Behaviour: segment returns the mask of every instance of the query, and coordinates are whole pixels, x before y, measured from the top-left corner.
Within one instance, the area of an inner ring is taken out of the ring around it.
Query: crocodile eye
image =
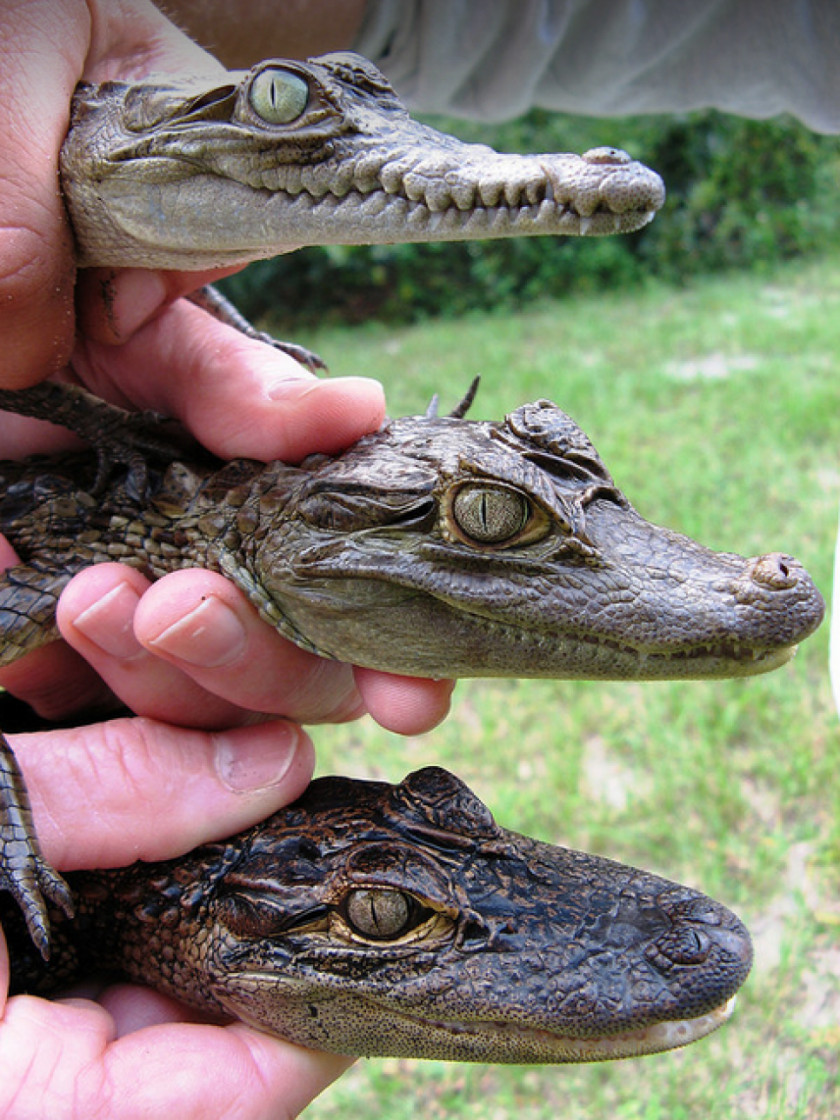
[[[509,488],[484,485],[464,485],[457,491],[452,504],[452,514],[459,528],[465,536],[480,544],[500,544],[516,536],[526,527],[531,511],[531,505],[522,494]]]
[[[305,80],[288,71],[277,69],[268,69],[258,74],[252,83],[249,96],[251,107],[268,124],[289,124],[301,116],[307,107],[309,96],[309,88]]]
[[[399,891],[387,889],[356,889],[350,892],[346,900],[344,912],[347,921],[355,933],[370,939],[387,940],[398,938],[412,928],[416,911],[416,904],[411,896]]]

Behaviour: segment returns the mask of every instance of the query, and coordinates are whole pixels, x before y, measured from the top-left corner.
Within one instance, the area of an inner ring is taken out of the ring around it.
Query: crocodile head
[[[428,416],[397,419],[335,459],[315,457],[305,462],[291,502],[285,478],[275,493],[260,487],[258,523],[246,544],[249,590],[264,616],[295,641],[323,655],[408,675],[494,676],[641,679],[754,675],[781,665],[822,620],[824,602],[805,569],[792,557],[775,553],[749,558],[709,550],[683,535],[649,523],[634,510],[616,486],[588,438],[564,412],[544,399],[517,409],[500,423]]]
[[[605,859],[537,842],[500,828],[470,789],[446,771],[428,767],[395,786],[337,778],[316,780],[301,800],[223,849],[197,850],[197,873],[190,872],[190,856],[179,861],[171,883],[160,867],[115,874],[114,897],[123,896],[119,875],[128,875],[127,899],[146,917],[137,923],[138,952],[118,952],[143,979],[308,1047],[354,1055],[392,1055],[501,1062],[578,1062],[644,1054],[683,1045],[708,1034],[727,1019],[752,960],[750,937],[736,915],[696,891]]]
[[[662,178],[617,149],[599,148],[583,154],[503,155],[483,145],[467,144],[412,119],[380,71],[357,54],[333,54],[303,62],[273,59],[214,83],[112,82],[80,85],[74,98],[71,127],[61,153],[61,180],[83,264],[198,269],[270,257],[307,245],[437,241],[539,234],[604,234],[634,231],[647,223],[664,202]]]

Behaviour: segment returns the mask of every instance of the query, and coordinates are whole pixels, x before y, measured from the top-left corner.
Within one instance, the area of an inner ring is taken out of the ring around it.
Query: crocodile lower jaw
[[[571,203],[556,202],[552,199],[512,204],[502,202],[492,205],[477,204],[466,210],[453,203],[433,208],[423,199],[414,199],[380,190],[367,192],[351,192],[342,196],[327,194],[318,198],[304,193],[293,195],[281,191],[265,197],[265,207],[282,207],[284,213],[299,212],[299,216],[329,222],[335,221],[340,232],[336,240],[346,237],[346,214],[353,213],[356,225],[364,232],[364,243],[393,240],[393,228],[400,227],[402,240],[412,241],[507,237],[512,235],[565,234],[584,236],[598,236],[635,231],[648,224],[655,215],[655,211],[647,209],[616,212],[605,206],[596,207],[590,214],[580,214]],[[331,237],[328,225],[321,236]],[[388,216],[390,224],[383,225],[383,216]]]

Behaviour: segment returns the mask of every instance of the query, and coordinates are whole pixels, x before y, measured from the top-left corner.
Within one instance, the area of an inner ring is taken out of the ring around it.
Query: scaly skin
[[[799,562],[778,552],[750,558],[712,550],[643,519],[620,492],[588,438],[566,414],[547,400],[523,405],[500,423],[431,416],[396,419],[334,458],[313,455],[300,466],[240,460],[222,465],[169,422],[112,407],[73,387],[45,383],[24,391],[0,390],[0,407],[67,426],[94,444],[97,452],[0,465],[5,492],[0,499],[0,527],[23,560],[0,581],[1,665],[54,638],[53,604],[74,572],[93,562],[118,559],[157,577],[180,568],[201,566],[224,572],[246,592],[265,618],[297,644],[325,656],[392,672],[430,676],[528,676],[624,680],[752,675],[782,665],[821,621],[825,603]]]
[[[317,779],[299,801],[246,833],[163,864],[138,864],[120,871],[74,873],[70,878],[80,912],[74,925],[56,917],[54,960],[48,969],[34,952],[17,911],[0,914],[10,934],[13,991],[51,991],[88,970],[105,967],[170,994],[211,1014],[229,1015],[302,1045],[352,1055],[388,1055],[491,1062],[561,1062],[605,1060],[668,1049],[696,1040],[722,1024],[732,1011],[734,994],[749,972],[752,954],[748,932],[730,911],[693,890],[608,860],[553,846],[505,831],[464,784],[443,770],[428,767],[395,786],[340,778]]]
[[[163,82],[81,84],[74,98],[70,129],[61,154],[61,182],[76,237],[80,264],[197,270],[267,258],[307,245],[457,240],[547,234],[596,235],[634,231],[649,222],[666,197],[661,177],[621,151],[602,147],[583,154],[502,155],[483,145],[467,144],[413,120],[377,68],[356,54],[330,54],[306,62],[271,59],[220,84]]]
[[[715,552],[640,517],[617,488],[592,444],[571,419],[546,400],[522,406],[499,424],[429,416],[395,420],[335,458],[312,456],[299,467],[242,460],[222,464],[157,417],[122,412],[71,386],[45,383],[24,391],[0,390],[0,407],[63,424],[95,445],[95,452],[0,465],[0,527],[22,560],[0,579],[1,665],[55,638],[55,605],[63,586],[84,565],[119,558],[155,578],[178,568],[201,566],[223,572],[245,591],[265,619],[295,643],[328,657],[397,673],[430,676],[516,676],[642,679],[749,675],[776,667],[820,624],[825,604],[798,561],[779,553],[750,558]],[[0,742],[6,781],[0,885],[12,891],[26,912],[36,944],[46,951],[47,931],[43,895],[70,908],[33,844],[12,752]]]

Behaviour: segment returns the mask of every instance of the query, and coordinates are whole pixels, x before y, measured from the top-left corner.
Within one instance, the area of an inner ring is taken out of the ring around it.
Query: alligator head
[[[646,224],[665,201],[661,177],[617,149],[599,148],[583,154],[503,155],[483,145],[465,143],[413,120],[381,73],[368,61],[354,54],[332,54],[307,61],[267,60],[246,73],[232,72],[222,82],[80,84],[74,98],[70,129],[61,154],[62,186],[76,235],[80,264],[198,269],[270,257],[307,245],[457,240],[541,234],[604,234],[633,231]]]
[[[80,942],[66,958],[74,968],[84,956],[210,1012],[223,1013],[305,1046],[352,1055],[391,1055],[500,1062],[579,1062],[634,1056],[688,1044],[716,1029],[728,1018],[753,958],[749,935],[735,914],[696,891],[612,861],[529,839],[497,826],[488,810],[461,781],[441,769],[427,768],[396,785],[339,778],[315,780],[300,800],[243,835],[163,864],[136,864],[130,869],[69,875],[77,903]],[[17,930],[23,924],[16,913],[3,920],[11,932],[13,989],[45,990],[44,976],[68,980],[62,955],[73,942],[68,923],[58,924],[54,959],[48,970]]]

